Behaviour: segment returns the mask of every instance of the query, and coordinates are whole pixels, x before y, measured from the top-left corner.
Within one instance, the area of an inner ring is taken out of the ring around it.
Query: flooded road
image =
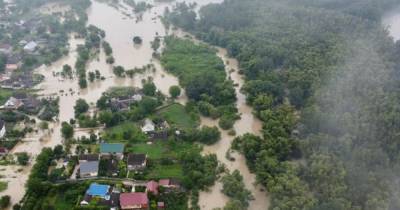
[[[156,70],[136,75],[132,78],[118,78],[114,76],[111,65],[105,63],[106,57],[102,49],[97,57],[87,63],[87,72],[98,70],[105,79],[89,83],[86,89],[79,88],[77,79],[64,79],[54,73],[62,71],[62,67],[66,64],[74,66],[77,56],[76,48],[79,44],[83,44],[84,40],[75,38],[72,34],[69,40],[69,54],[50,66],[42,66],[35,71],[45,76],[45,80],[36,87],[42,97],[59,97],[60,112],[57,122],[50,124],[50,131],[40,132],[26,141],[17,145],[12,153],[26,151],[34,157],[38,155],[43,147],[53,147],[58,144],[63,144],[60,130],[62,121],[68,121],[75,116],[73,107],[79,98],[83,98],[93,106],[103,93],[111,87],[118,86],[130,86],[141,87],[143,79],[151,77],[159,90],[167,95],[170,86],[179,84],[178,79],[164,70],[158,61],[152,58],[153,51],[151,43],[157,35],[164,37],[168,32],[159,18],[167,7],[172,7],[173,3],[150,3],[154,6],[142,14],[142,20],[138,22],[132,8],[122,3],[117,7],[112,7],[104,3],[92,1],[92,5],[88,10],[88,24],[92,24],[105,31],[106,35],[105,39],[112,47],[116,65],[120,65],[127,69],[153,64]],[[249,210],[257,210],[268,209],[269,201],[266,195],[258,186],[254,186],[255,176],[249,172],[243,156],[236,153],[232,155],[236,161],[229,161],[225,156],[234,137],[228,135],[227,131],[221,131],[223,139],[214,145],[204,147],[204,154],[215,153],[219,161],[225,164],[230,171],[237,169],[243,176],[247,188],[252,191],[255,200],[250,202]],[[239,68],[237,60],[227,57],[226,49],[218,48],[217,55],[225,62],[227,73],[237,86],[235,87],[238,100],[237,105],[242,118],[236,122],[234,126],[237,136],[249,132],[257,134],[261,131],[261,122],[253,117],[251,108],[246,105],[245,96],[239,91],[243,83],[243,78],[238,73]],[[23,196],[25,192],[23,187],[29,174],[29,166],[19,173],[17,166],[0,166],[0,175],[8,176],[9,186],[18,186],[18,188],[11,187],[0,194],[1,195],[12,195],[12,203],[19,201]],[[218,207],[222,208],[229,199],[221,193],[222,184],[218,182],[209,192],[200,192],[199,204],[201,209],[208,210]],[[197,2],[200,6],[210,3],[217,3],[223,0],[192,0],[186,2]],[[217,121],[202,117],[201,125],[218,125]],[[140,36],[143,40],[142,45],[134,45],[131,39],[135,36]],[[181,104],[186,102],[186,98],[183,94],[178,100]],[[186,37],[184,32],[174,32],[177,36]],[[81,130],[78,135],[86,135]]]
[[[400,7],[397,7],[390,11],[385,14],[382,18],[382,24],[387,27],[388,27],[390,35],[394,38],[395,41],[400,40]]]

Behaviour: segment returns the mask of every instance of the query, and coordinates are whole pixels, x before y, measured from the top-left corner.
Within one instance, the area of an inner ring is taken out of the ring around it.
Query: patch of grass
[[[146,174],[146,179],[155,179],[172,178],[183,179],[182,168],[180,164],[165,165],[161,165],[157,164],[157,165],[150,169],[147,175]]]
[[[147,154],[150,159],[159,159],[165,157],[170,156],[168,151],[165,146],[161,143],[152,144],[148,144],[142,143],[144,144],[134,144],[128,147],[127,150],[128,152],[135,153],[143,153]]]
[[[159,112],[170,124],[182,129],[191,128],[197,127],[198,123],[198,121],[196,118],[186,111],[184,106],[180,104],[173,104],[160,110],[159,111]]]
[[[3,105],[8,99],[12,94],[12,90],[0,88],[0,104]]]
[[[126,122],[121,124],[107,129],[104,134],[103,137],[107,142],[122,142],[126,141],[133,142],[144,142],[147,140],[147,136],[143,133],[142,133],[140,128],[135,124],[131,122]]]
[[[5,191],[8,187],[8,182],[6,182],[0,181],[0,192]]]

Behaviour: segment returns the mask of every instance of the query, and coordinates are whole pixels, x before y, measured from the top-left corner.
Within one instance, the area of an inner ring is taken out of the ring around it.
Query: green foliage
[[[86,113],[89,109],[89,104],[83,99],[78,99],[76,102],[74,107],[75,117],[77,117],[84,113]]]
[[[4,195],[6,196],[2,196],[0,199],[0,207],[3,209],[7,208],[10,204],[11,197],[8,195]]]
[[[183,105],[179,104],[173,104],[171,105],[160,110],[159,109],[159,113],[166,119],[169,124],[181,129],[194,128],[198,125],[198,120],[197,115],[187,111]]]
[[[113,73],[118,77],[124,77],[125,73],[125,69],[121,66],[117,66],[113,68]]]
[[[5,191],[8,187],[8,182],[5,182],[1,181],[0,184],[0,192],[1,192]]]
[[[156,88],[155,84],[151,81],[147,81],[143,84],[143,88],[142,89],[144,94],[148,96],[155,96],[156,92]]]
[[[214,184],[215,180],[217,179],[218,171],[217,172],[218,163],[216,155],[209,155],[203,156],[197,152],[189,151],[184,153],[183,153],[180,159],[182,164],[183,173],[185,177],[183,181],[185,186],[189,189],[201,189],[199,190],[205,189],[210,186]]]
[[[175,99],[175,98],[179,97],[180,93],[181,95],[181,90],[179,86],[171,86],[169,89],[170,96]]]
[[[18,153],[17,156],[17,160],[18,164],[25,166],[28,164],[29,160],[29,155],[25,152],[20,152],[22,153]]]
[[[66,122],[62,122],[62,123],[61,131],[63,138],[68,139],[72,138],[74,133],[74,129],[71,125]]]
[[[197,45],[190,41],[169,36],[165,38],[166,49],[164,51],[161,60],[166,69],[179,77],[180,82],[185,89],[186,93],[190,99],[197,101],[206,101],[216,106],[225,105],[234,103],[236,98],[233,86],[231,82],[226,80],[226,75],[222,61],[222,60],[215,55],[216,51],[204,45]]]
[[[140,36],[135,36],[133,39],[134,44],[141,44],[143,40],[142,39]]]
[[[194,15],[189,6],[183,4],[177,5],[176,10],[166,14],[168,19],[176,25],[192,32],[205,41],[227,48],[229,54],[239,60],[242,73],[246,76],[246,82],[242,89],[247,96],[247,102],[254,107],[255,113],[263,122],[262,137],[245,135],[234,140],[233,147],[245,155],[249,167],[257,176],[257,181],[266,187],[271,196],[271,209],[395,209],[399,206],[390,200],[390,196],[393,192],[389,186],[393,181],[390,174],[397,174],[392,166],[399,164],[399,152],[395,137],[399,129],[397,122],[399,97],[395,92],[399,79],[397,75],[399,60],[399,44],[395,45],[381,25],[380,20],[385,10],[400,2],[396,0],[372,0],[362,1],[328,0],[324,1],[300,0],[275,1],[271,0],[232,0],[217,4],[210,4],[200,10],[200,19],[187,18]],[[208,114],[215,113],[215,109],[206,102],[198,106],[200,112]],[[235,209],[236,205],[232,202],[227,205],[226,209]],[[301,155],[303,160],[294,162],[291,160]]]
[[[223,186],[222,192],[232,199],[235,200],[239,201],[241,205],[239,206],[246,206],[246,208],[249,204],[249,201],[253,198],[250,191],[246,189],[244,184],[243,182],[243,178],[238,170],[234,170],[230,175],[229,173],[223,176],[221,179]]]

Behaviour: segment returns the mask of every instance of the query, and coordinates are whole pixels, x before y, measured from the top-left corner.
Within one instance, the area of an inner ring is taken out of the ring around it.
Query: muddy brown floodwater
[[[131,8],[121,2],[116,7],[92,0],[92,4],[88,11],[88,23],[97,26],[106,32],[105,40],[109,42],[113,50],[116,65],[120,65],[128,69],[142,66],[152,63],[157,70],[138,75],[133,78],[116,78],[112,71],[112,66],[107,64],[104,52],[101,50],[97,57],[88,63],[87,72],[99,70],[106,80],[91,82],[86,89],[80,89],[76,79],[63,79],[53,73],[60,72],[64,64],[74,66],[77,56],[76,48],[79,44],[83,44],[84,40],[78,39],[71,35],[69,41],[69,54],[51,65],[40,67],[34,71],[45,76],[45,80],[36,87],[42,97],[59,97],[60,112],[57,122],[51,123],[49,130],[36,133],[26,137],[23,142],[18,144],[11,153],[15,153],[25,151],[32,155],[32,166],[36,157],[44,147],[53,147],[58,144],[62,144],[62,139],[60,131],[61,123],[74,117],[73,107],[77,99],[82,98],[94,105],[102,93],[111,87],[118,86],[130,86],[141,87],[141,80],[151,77],[159,90],[167,95],[170,86],[179,84],[177,78],[165,71],[157,60],[153,60],[151,43],[158,34],[162,37],[168,33],[158,17],[163,14],[166,7],[171,7],[176,2],[170,3],[150,2],[154,7],[143,13],[141,21],[136,21],[136,15]],[[247,188],[251,190],[255,199],[250,202],[249,210],[258,210],[267,209],[269,205],[269,200],[265,192],[262,192],[258,186],[253,185],[256,177],[248,171],[243,155],[233,154],[235,161],[228,161],[225,157],[225,153],[230,147],[233,137],[228,135],[226,131],[222,131],[222,139],[214,145],[204,147],[203,154],[215,153],[219,161],[225,164],[230,171],[237,169],[243,176]],[[245,96],[239,91],[243,83],[243,78],[238,73],[238,62],[234,59],[228,57],[225,49],[219,48],[217,54],[225,63],[227,72],[237,86],[236,91],[238,100],[237,105],[242,118],[233,125],[238,136],[247,132],[259,134],[262,123],[253,117],[251,108],[246,105]],[[31,167],[26,167],[20,172],[21,167],[15,166],[0,166],[0,175],[5,176],[0,180],[9,182],[9,188],[0,195],[11,195],[13,204],[17,202],[23,197],[25,191],[24,185],[30,172]],[[201,192],[199,202],[201,209],[208,210],[218,207],[223,207],[229,199],[221,193],[222,186],[219,181],[207,192]],[[219,3],[223,0],[191,0],[187,3],[195,2],[200,6],[210,3]],[[201,118],[201,125],[218,125],[217,121],[206,118]],[[132,40],[135,35],[143,38],[143,44],[134,46]],[[59,11],[61,7],[53,4],[44,8],[46,12],[52,13],[51,9]],[[89,131],[83,130],[77,130],[76,135],[87,135]],[[184,95],[177,100],[181,103],[186,103],[187,99]],[[186,37],[184,32],[174,31],[177,36]],[[236,71],[230,73],[231,68]]]

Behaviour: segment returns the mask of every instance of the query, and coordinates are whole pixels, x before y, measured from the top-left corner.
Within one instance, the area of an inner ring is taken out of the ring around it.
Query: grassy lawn
[[[1,192],[7,189],[8,187],[8,182],[6,182],[0,181],[0,192]]]
[[[151,145],[143,143],[141,144],[134,144],[126,149],[128,150],[126,151],[133,153],[143,153],[147,154],[149,158],[154,159],[159,159],[168,156],[168,152],[166,148],[162,143],[150,144]]]
[[[166,165],[160,165],[158,164],[152,168],[151,169],[146,176],[147,179],[154,179],[171,178],[175,178],[179,179],[183,178],[182,172],[182,168],[180,164]]]
[[[197,127],[198,123],[198,121],[186,111],[184,106],[180,104],[174,104],[172,105],[167,107],[163,109],[159,110],[159,112],[170,124],[183,129],[188,128],[192,128]]]
[[[6,89],[0,88],[0,104],[3,105],[8,99],[12,94],[12,91],[8,89]]]
[[[131,142],[144,142],[147,140],[147,136],[141,132],[141,129],[135,124],[131,122],[126,122],[124,123],[107,129],[104,134],[103,137],[106,141],[111,143],[116,142],[130,141]]]

